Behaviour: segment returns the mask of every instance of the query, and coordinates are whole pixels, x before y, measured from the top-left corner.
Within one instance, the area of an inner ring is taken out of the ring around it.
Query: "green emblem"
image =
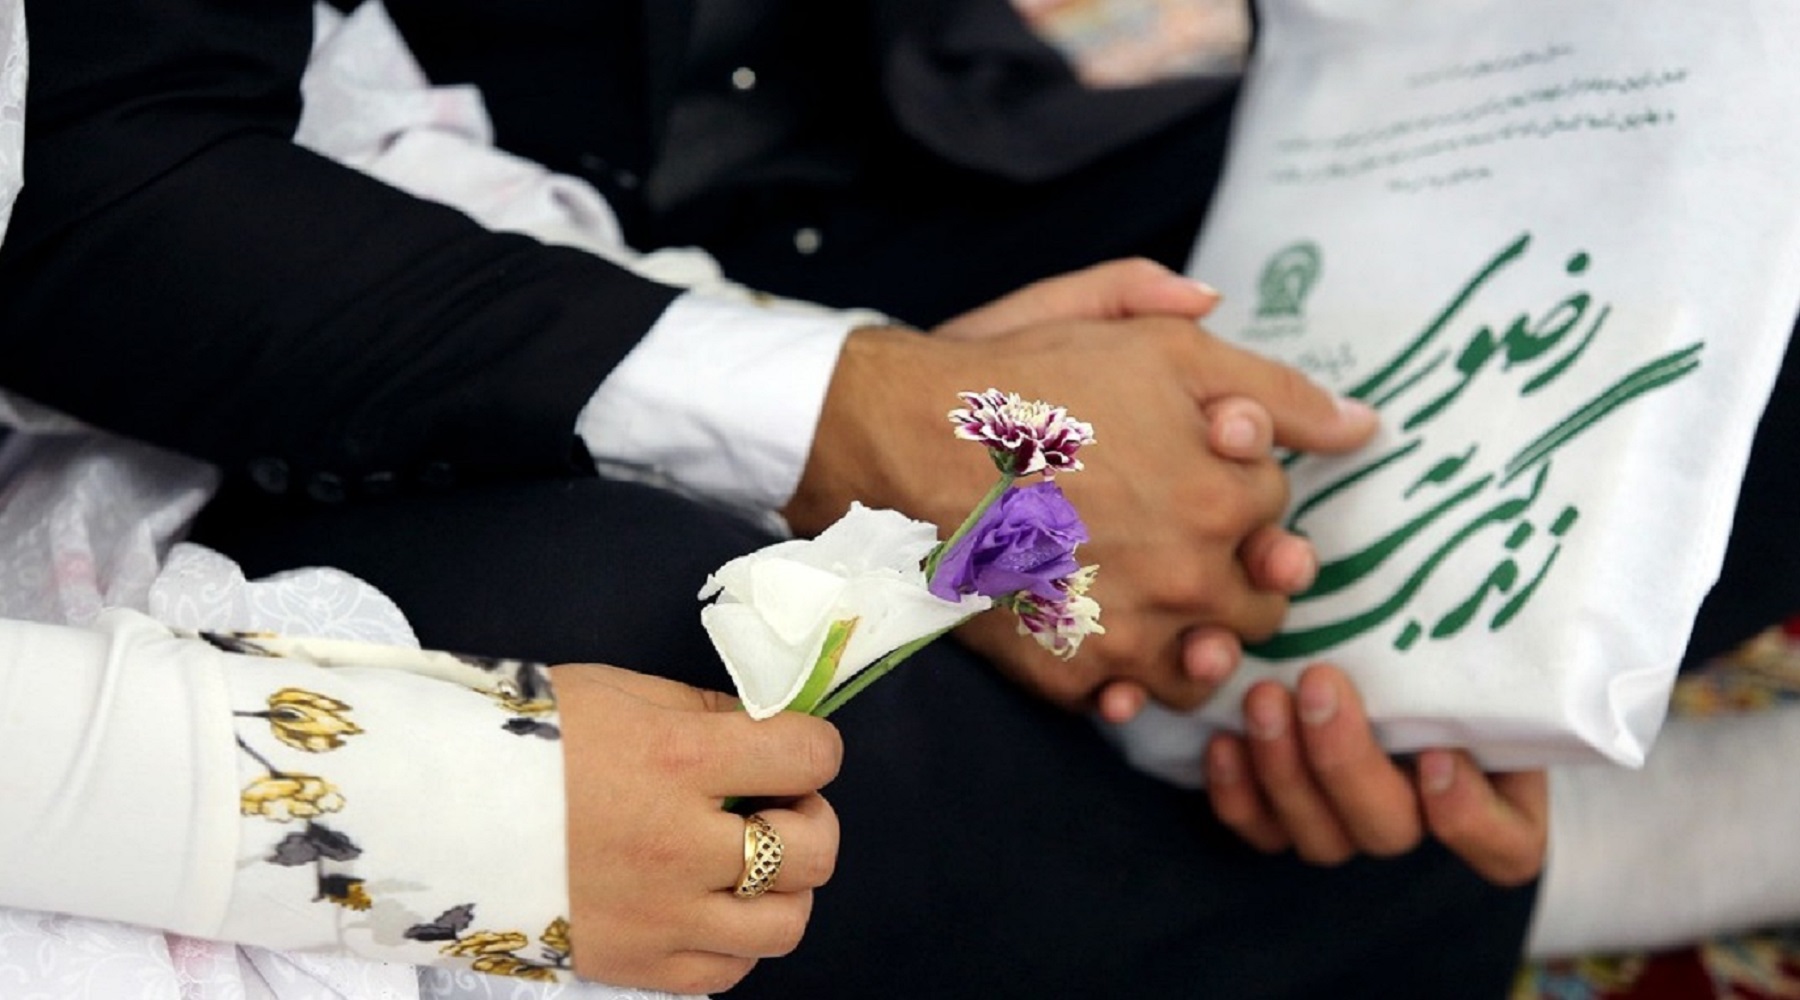
[[[1321,267],[1321,254],[1316,244],[1306,241],[1290,245],[1273,255],[1263,270],[1259,283],[1258,317],[1299,317],[1305,299],[1318,279]]]

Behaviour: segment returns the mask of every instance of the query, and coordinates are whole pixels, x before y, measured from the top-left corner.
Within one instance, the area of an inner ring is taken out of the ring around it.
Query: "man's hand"
[[[818,790],[837,774],[843,746],[834,727],[822,720],[789,712],[758,723],[736,709],[728,696],[612,667],[580,664],[556,667],[552,674],[564,732],[572,938],[576,971],[584,978],[686,994],[722,992],[741,980],[760,959],[787,954],[798,944],[811,913],[813,889],[824,884],[835,867],[839,824]],[[772,889],[755,899],[739,899],[732,892],[744,864],[744,818],[721,809],[724,798],[743,795],[773,798],[779,803],[759,810],[784,841],[784,858]]]
[[[899,328],[870,328],[852,334],[838,363],[801,488],[784,514],[802,534],[820,530],[856,499],[935,522],[946,532],[965,516],[996,475],[983,450],[953,437],[945,416],[961,391],[994,387],[1061,405],[1096,428],[1097,444],[1081,453],[1087,470],[1059,479],[1093,535],[1079,556],[1101,567],[1095,591],[1107,630],[1067,664],[1047,656],[1003,614],[984,615],[959,634],[1025,683],[1063,704],[1086,707],[1106,681],[1127,678],[1172,707],[1189,707],[1202,701],[1236,664],[1236,637],[1266,637],[1284,615],[1292,578],[1311,576],[1311,550],[1274,526],[1288,499],[1284,475],[1268,454],[1268,442],[1305,450],[1338,452],[1358,446],[1374,431],[1374,415],[1364,407],[1344,404],[1294,370],[1215,339],[1192,322],[1216,300],[1199,286],[1148,262],[1129,260],[1041,283],[950,322],[934,338]]]
[[[1257,683],[1244,696],[1247,736],[1224,733],[1214,736],[1206,755],[1207,790],[1218,818],[1258,849],[1271,853],[1291,849],[1310,862],[1334,866],[1359,853],[1386,857],[1409,851],[1428,830],[1484,877],[1500,885],[1522,885],[1541,873],[1547,848],[1548,790],[1544,771],[1486,775],[1461,751],[1429,750],[1419,754],[1413,773],[1402,770],[1377,744],[1355,689],[1339,668],[1318,664],[1303,673],[1293,694],[1275,682]]]

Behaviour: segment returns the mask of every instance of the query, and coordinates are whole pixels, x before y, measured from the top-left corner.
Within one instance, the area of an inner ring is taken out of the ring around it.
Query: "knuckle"
[[[1214,690],[1211,685],[1195,682],[1178,672],[1160,675],[1146,684],[1156,701],[1173,710],[1181,712],[1192,711],[1205,703]]]
[[[1304,861],[1319,867],[1338,867],[1349,861],[1356,853],[1349,843],[1340,840],[1303,843],[1298,847],[1298,852]]]
[[[649,766],[658,775],[678,782],[694,774],[715,757],[712,739],[697,727],[677,726],[667,730],[649,749]]]
[[[1247,643],[1261,642],[1276,634],[1285,618],[1289,604],[1287,597],[1275,592],[1260,592],[1253,594],[1245,593],[1242,599],[1230,605],[1220,616],[1220,623],[1239,635]]]
[[[781,908],[772,915],[770,940],[771,944],[770,957],[784,956],[790,954],[800,946],[809,922],[811,893],[805,893],[806,900],[793,900],[800,905]]]
[[[672,838],[654,836],[636,838],[620,848],[620,853],[630,864],[631,870],[648,873],[666,873],[683,868],[689,856]]]
[[[1027,666],[1022,669],[1032,687],[1054,703],[1067,707],[1078,706],[1094,696],[1099,687],[1122,662],[1117,643],[1108,643],[1106,652],[1083,650],[1083,654],[1069,663],[1057,663],[1054,669],[1044,670]],[[1112,625],[1108,623],[1109,631],[1105,638],[1114,639]],[[1040,651],[1033,649],[1032,653],[1042,655]]]
[[[1500,886],[1509,888],[1521,886],[1537,878],[1541,872],[1541,865],[1532,860],[1509,858],[1495,866],[1495,870],[1488,875],[1489,879]]]
[[[1248,466],[1247,471],[1252,481],[1250,504],[1252,508],[1252,519],[1256,526],[1278,521],[1286,510],[1291,496],[1291,483],[1280,467],[1271,462],[1259,462]]]
[[[807,720],[818,723],[806,726],[798,748],[798,758],[806,769],[806,774],[810,776],[821,786],[831,781],[839,772],[843,761],[844,745],[841,734],[835,726],[821,720]]]
[[[1205,484],[1184,508],[1191,512],[1192,531],[1205,540],[1228,539],[1235,542],[1252,528],[1266,519],[1260,517],[1260,506],[1255,500],[1250,489],[1238,477],[1220,477]]]
[[[1158,607],[1202,611],[1213,605],[1222,582],[1236,577],[1222,560],[1210,560],[1192,557],[1172,556],[1161,565],[1147,567],[1139,582],[1151,604]]]
[[[1322,397],[1322,390],[1300,370],[1291,366],[1278,364],[1271,367],[1271,401],[1278,405],[1296,407],[1320,401]]]
[[[680,981],[671,991],[680,994],[712,994],[725,992],[740,983],[756,965],[756,960],[731,957],[720,957],[680,977]]]
[[[1432,817],[1431,828],[1436,838],[1453,850],[1460,852],[1482,851],[1485,847],[1484,831],[1475,817],[1463,810],[1444,810]]]
[[[1405,854],[1417,847],[1421,839],[1421,835],[1417,830],[1383,829],[1368,834],[1362,847],[1366,852],[1377,857],[1390,858]]]
[[[1240,835],[1247,837],[1256,828],[1261,817],[1260,812],[1248,795],[1230,794],[1215,790],[1211,794],[1211,804],[1216,817],[1221,823]]]
[[[1147,257],[1133,256],[1114,260],[1102,266],[1112,269],[1119,278],[1130,281],[1147,281],[1156,279],[1166,274],[1168,269]]]

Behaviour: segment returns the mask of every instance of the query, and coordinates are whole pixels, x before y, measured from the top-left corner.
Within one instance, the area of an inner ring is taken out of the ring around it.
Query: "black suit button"
[[[343,478],[331,473],[321,472],[313,475],[307,482],[306,493],[310,498],[321,503],[334,504],[343,502],[348,496]]]
[[[281,495],[286,493],[290,486],[290,471],[286,462],[278,458],[266,457],[255,459],[248,463],[248,473],[251,480],[258,488],[271,495]]]
[[[399,480],[395,473],[388,471],[378,471],[366,474],[362,477],[360,483],[363,494],[369,497],[382,497],[391,495],[398,491]]]
[[[417,475],[417,480],[420,485],[428,489],[440,489],[450,487],[455,481],[454,471],[450,463],[441,460],[426,463],[419,471]]]

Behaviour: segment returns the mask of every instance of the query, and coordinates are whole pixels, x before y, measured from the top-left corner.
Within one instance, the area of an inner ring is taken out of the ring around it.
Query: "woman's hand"
[[[586,979],[685,993],[719,993],[740,981],[761,958],[785,955],[798,945],[810,916],[813,889],[826,883],[834,868],[838,842],[838,820],[818,790],[835,777],[842,758],[842,740],[829,722],[792,713],[755,723],[728,696],[612,667],[564,664],[552,672],[563,725],[568,814],[572,944],[576,971]],[[722,810],[723,800],[747,795],[780,803],[758,810],[784,841],[784,857],[772,889],[753,900],[732,893],[744,866],[744,817]]]
[[[1339,668],[1317,664],[1303,673],[1293,693],[1273,681],[1256,684],[1244,696],[1247,735],[1220,733],[1209,744],[1206,761],[1209,796],[1220,820],[1257,848],[1270,854],[1291,848],[1309,862],[1333,866],[1361,853],[1387,857],[1409,851],[1428,830],[1485,878],[1500,885],[1522,885],[1541,873],[1547,848],[1548,794],[1544,771],[1484,775],[1464,751],[1428,750],[1419,754],[1413,772],[1404,771],[1377,744],[1355,688]]]

